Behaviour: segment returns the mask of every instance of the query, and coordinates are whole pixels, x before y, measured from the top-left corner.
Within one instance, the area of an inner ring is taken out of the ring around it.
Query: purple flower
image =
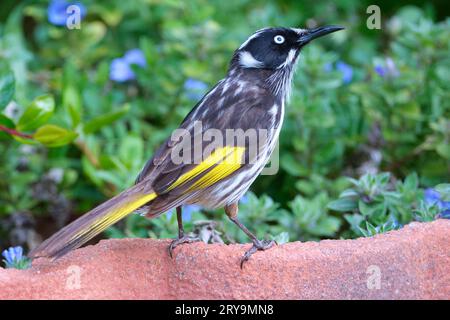
[[[199,80],[189,78],[185,81],[184,86],[184,88],[186,92],[188,98],[191,100],[197,101],[201,99],[206,92],[208,88],[207,84]]]
[[[142,68],[146,67],[146,62],[145,57],[143,53],[140,49],[132,49],[127,51],[123,57],[117,58],[112,60],[110,67],[110,79],[117,82],[125,82],[130,80],[134,80],[136,77],[130,65],[137,65]]]
[[[52,0],[49,5],[47,9],[47,13],[48,21],[52,24],[58,26],[65,26],[67,19],[69,15],[67,12],[67,8],[72,5],[78,6],[80,10],[81,20],[85,17],[87,12],[86,8],[82,3],[78,2],[68,2],[64,0]]]
[[[353,68],[349,65],[342,61],[338,61],[336,64],[336,69],[342,73],[342,79],[345,84],[347,84],[351,82],[353,77]]]

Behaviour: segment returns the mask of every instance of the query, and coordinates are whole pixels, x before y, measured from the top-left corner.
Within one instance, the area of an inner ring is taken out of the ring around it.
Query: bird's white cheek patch
[[[295,49],[291,49],[288,54],[285,61],[277,68],[282,68],[286,66],[291,65],[295,62],[297,50]]]
[[[259,68],[263,66],[263,63],[254,58],[252,54],[250,52],[246,51],[242,51],[240,54],[239,59],[240,64],[242,67],[249,68]]]

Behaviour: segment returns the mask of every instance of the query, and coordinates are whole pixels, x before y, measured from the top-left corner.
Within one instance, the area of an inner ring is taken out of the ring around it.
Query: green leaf
[[[364,218],[362,215],[358,214],[345,214],[344,217],[345,220],[349,223],[351,228],[355,233],[359,234],[360,232],[359,225],[360,227],[361,222],[365,221],[364,220]]]
[[[436,150],[438,154],[447,159],[450,159],[450,146],[448,143],[444,142],[441,143],[440,143],[436,146]]]
[[[134,169],[138,168],[142,166],[143,156],[144,144],[141,138],[133,135],[128,136],[124,137],[118,150],[118,155],[122,163],[126,164],[129,169]]]
[[[37,141],[49,147],[58,147],[67,144],[71,142],[77,137],[77,133],[68,130],[55,125],[48,124],[41,127],[37,130],[33,137]]]
[[[373,222],[377,222],[377,223],[384,219],[386,212],[386,204],[383,202],[375,204],[376,203],[367,204],[360,200],[358,204],[358,208],[361,214],[366,218]]]
[[[43,95],[36,98],[27,108],[23,114],[20,118],[17,125],[17,130],[22,131],[28,131],[33,130],[41,126],[47,122],[47,120],[53,115],[55,105],[53,97],[50,95]]]
[[[413,190],[417,189],[419,182],[418,177],[416,172],[409,174],[406,178],[404,182],[404,185],[407,190]]]
[[[289,242],[289,233],[287,232],[281,232],[281,233],[274,237],[271,238],[276,241],[278,245],[283,244]]]
[[[366,237],[374,236],[375,235],[379,233],[377,228],[373,225],[367,221],[365,223],[365,229],[361,228],[359,228],[362,234]]]
[[[6,63],[2,62],[0,65],[0,110],[6,107],[11,100],[14,94],[15,88],[15,81],[14,74]]]
[[[334,234],[338,231],[341,224],[341,219],[331,216],[324,217],[324,216],[319,220],[318,221],[313,230],[310,230],[311,233],[316,235],[319,236],[326,236],[330,237],[335,235]]]
[[[127,103],[125,106],[118,110],[102,115],[96,117],[87,122],[84,126],[84,133],[88,134],[93,133],[105,126],[106,126],[121,118],[122,117],[129,111],[130,107]]]
[[[1,125],[10,129],[13,129],[15,126],[14,122],[3,114],[0,114],[0,125]],[[0,131],[0,139],[3,138],[10,138],[10,135],[4,132]]]
[[[330,202],[329,204],[328,202],[327,208],[336,211],[341,212],[345,212],[352,211],[357,208],[357,203],[358,202],[353,199],[347,198],[342,198]]]
[[[389,182],[391,174],[390,172],[383,172],[376,176],[376,180],[377,179],[380,186],[384,186]]]
[[[358,192],[356,190],[352,189],[346,189],[338,196],[341,198],[358,198],[359,196]]]
[[[67,110],[71,120],[72,128],[74,128],[80,123],[82,114],[82,104],[80,95],[78,91],[72,86],[68,86],[64,89],[63,96],[63,105]]]
[[[440,193],[441,197],[441,200],[446,201],[450,201],[450,183],[445,183],[441,184],[438,184],[435,188],[436,191]]]

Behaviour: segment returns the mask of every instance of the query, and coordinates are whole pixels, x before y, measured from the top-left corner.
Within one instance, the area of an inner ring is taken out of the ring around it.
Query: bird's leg
[[[238,226],[253,242],[253,246],[247,251],[245,253],[241,259],[240,265],[242,269],[244,263],[251,258],[249,257],[257,251],[260,250],[264,251],[272,247],[276,242],[272,240],[260,240],[242,224],[239,220],[237,216],[238,210],[238,203],[235,203],[225,206],[225,211],[230,220]]]
[[[201,240],[197,237],[192,237],[184,234],[184,231],[182,219],[182,210],[181,206],[180,206],[176,208],[177,217],[178,229],[178,237],[172,241],[168,248],[169,254],[172,259],[173,255],[173,250],[179,245],[185,243],[190,243],[195,242]]]

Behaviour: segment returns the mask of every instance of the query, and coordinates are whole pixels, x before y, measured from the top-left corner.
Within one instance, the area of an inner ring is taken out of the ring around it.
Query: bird
[[[178,235],[167,248],[171,258],[176,247],[182,244],[195,242],[200,239],[185,234],[182,219],[182,206],[196,204],[208,209],[223,208],[230,220],[250,238],[252,245],[243,255],[240,261],[240,268],[255,252],[267,250],[275,245],[275,240],[259,240],[238,218],[239,201],[266,165],[277,142],[284,118],[285,104],[289,101],[293,76],[301,50],[313,40],[345,28],[331,25],[313,28],[267,27],[256,31],[243,42],[233,54],[225,77],[209,90],[187,115],[180,125],[156,151],[151,159],[144,165],[133,186],[96,207],[61,229],[30,252],[29,258],[45,257],[56,259],[79,247],[110,226],[134,212],[150,218],[155,218],[175,207],[177,216]]]

